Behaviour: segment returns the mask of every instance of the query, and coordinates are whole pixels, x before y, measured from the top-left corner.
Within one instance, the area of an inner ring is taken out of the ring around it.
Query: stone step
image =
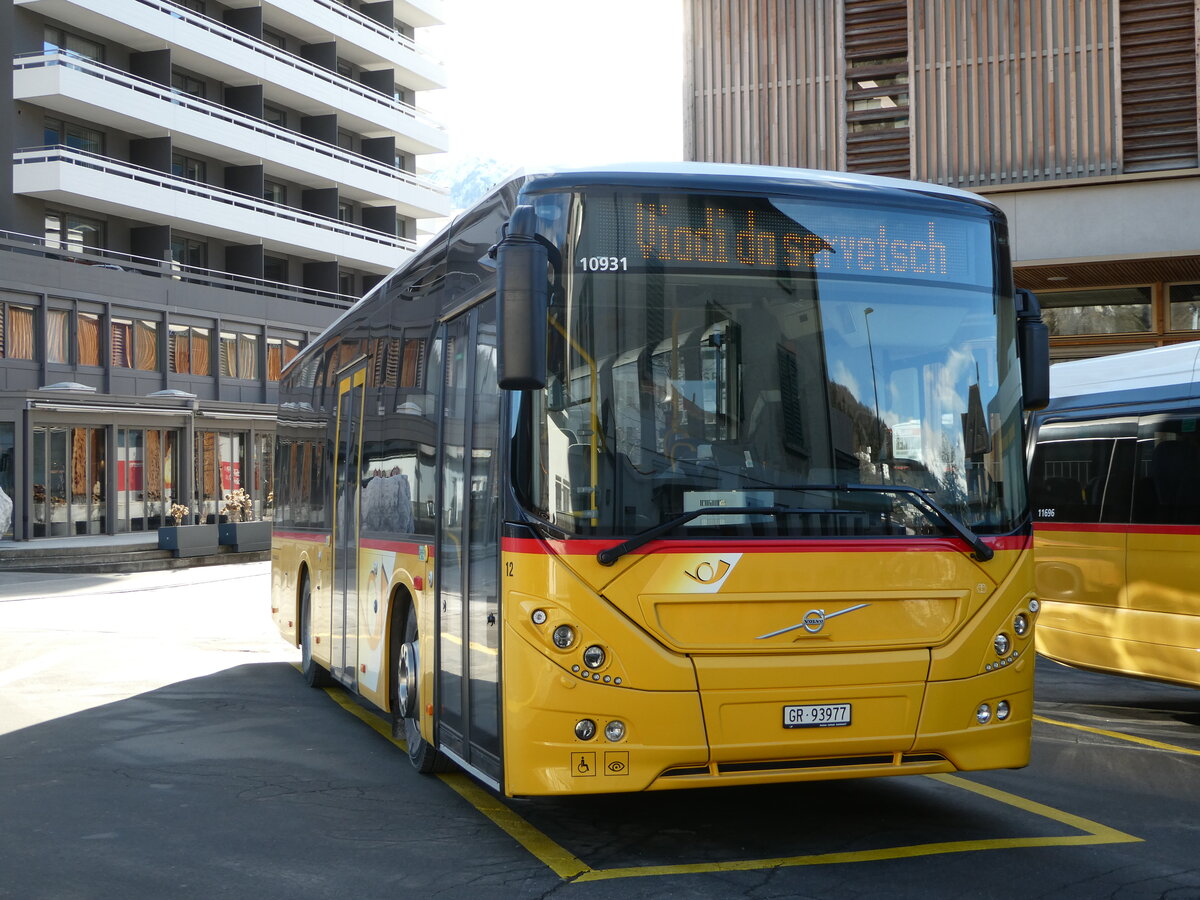
[[[170,550],[159,550],[156,545],[106,546],[95,544],[73,548],[60,546],[40,547],[34,546],[7,547],[0,555],[0,571],[95,573],[130,573],[209,565],[222,565],[270,559],[270,550],[236,553],[232,547],[220,546],[217,553],[203,556],[176,558]]]

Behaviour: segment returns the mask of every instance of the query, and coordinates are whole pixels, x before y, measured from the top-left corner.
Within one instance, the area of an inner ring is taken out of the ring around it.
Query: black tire
[[[420,691],[419,632],[415,607],[409,604],[405,612],[402,640],[398,629],[393,629],[391,644],[392,677],[390,691],[393,737],[405,740],[408,756],[414,767],[423,774],[449,771],[454,767],[439,751],[422,737],[420,727],[424,712],[421,708]]]
[[[333,685],[332,675],[312,658],[312,607],[310,582],[307,573],[302,578],[299,599],[299,613],[298,620],[300,628],[301,667],[302,673],[308,685],[315,688],[323,688]]]

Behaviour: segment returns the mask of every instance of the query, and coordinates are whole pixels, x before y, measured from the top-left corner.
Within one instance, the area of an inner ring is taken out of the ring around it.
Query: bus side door
[[[334,571],[332,596],[331,671],[336,679],[349,686],[355,686],[358,651],[358,546],[361,480],[361,454],[366,368],[362,366],[340,376],[338,382],[338,413],[335,449],[333,529],[334,539]]]
[[[501,398],[495,369],[496,335],[494,297],[444,325],[442,332],[444,393],[440,461],[440,510],[436,553],[439,627],[438,717],[437,740],[441,747],[478,772],[500,782],[499,691],[499,504],[501,477],[499,469],[499,429]]]

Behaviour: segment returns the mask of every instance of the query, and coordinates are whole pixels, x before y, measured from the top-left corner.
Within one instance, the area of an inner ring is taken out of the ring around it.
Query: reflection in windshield
[[[1019,457],[1019,399],[1011,326],[997,330],[1012,309],[997,311],[989,252],[990,231],[986,220],[937,220],[939,233],[954,234],[986,277],[967,284],[920,275],[846,270],[844,255],[863,250],[837,221],[847,210],[823,205],[811,216],[780,204],[790,227],[825,236],[803,266],[735,267],[620,258],[610,271],[595,271],[589,215],[607,223],[620,219],[601,197],[584,197],[571,208],[576,245],[563,257],[581,262],[566,268],[551,316],[549,386],[535,397],[532,480],[524,494],[532,512],[569,533],[609,536],[638,534],[695,509],[714,510],[687,523],[688,532],[809,536],[929,534],[938,530],[912,503],[884,493],[848,500],[845,492],[800,490],[805,485],[881,484],[928,490],[937,504],[978,532],[995,533],[1013,529],[1025,505]],[[887,220],[871,233],[935,235],[931,215],[875,211]],[[748,514],[752,507],[788,508],[789,515]],[[713,221],[712,207],[701,207],[701,221]],[[719,212],[737,220],[727,201]]]

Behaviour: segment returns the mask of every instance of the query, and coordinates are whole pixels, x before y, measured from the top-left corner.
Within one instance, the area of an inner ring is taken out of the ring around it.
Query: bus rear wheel
[[[420,641],[415,607],[409,604],[405,618],[402,640],[394,636],[392,643],[393,675],[391,689],[393,736],[405,740],[409,758],[416,769],[423,774],[447,771],[452,767],[441,753],[421,736],[422,711],[420,697]]]
[[[312,650],[313,621],[311,587],[309,576],[305,573],[302,577],[299,600],[300,609],[298,619],[300,627],[301,669],[306,682],[312,687],[323,688],[332,685],[333,680],[329,672],[321,666],[313,659]]]

